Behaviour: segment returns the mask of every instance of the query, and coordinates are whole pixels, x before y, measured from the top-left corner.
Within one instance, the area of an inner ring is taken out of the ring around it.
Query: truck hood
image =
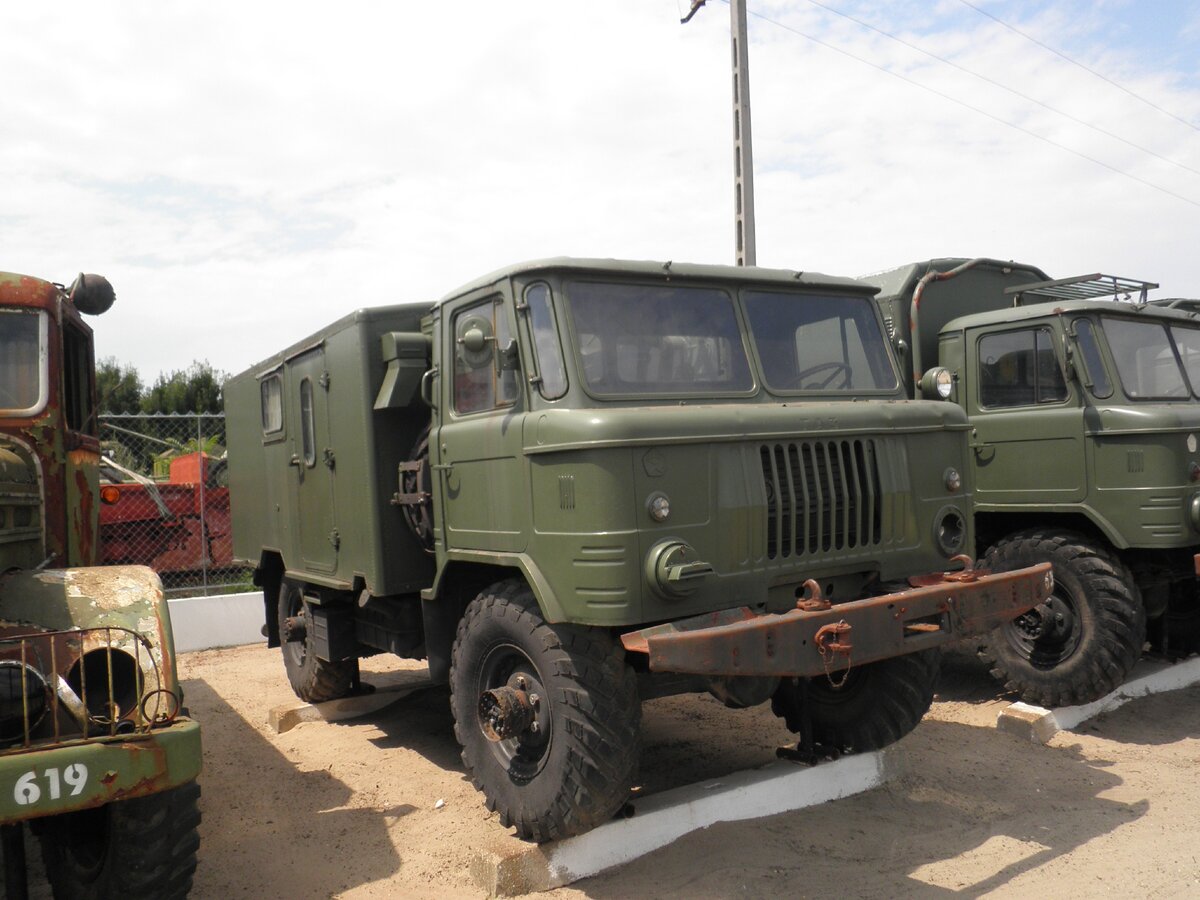
[[[869,435],[942,431],[965,431],[970,427],[961,408],[949,402],[889,400],[730,405],[697,405],[630,408],[616,407],[545,411],[528,415],[525,421],[526,452],[532,454],[597,447],[726,442],[826,436]]]

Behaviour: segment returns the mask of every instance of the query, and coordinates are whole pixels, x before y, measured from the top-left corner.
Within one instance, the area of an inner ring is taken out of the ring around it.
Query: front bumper
[[[717,676],[778,676],[811,677],[935,647],[958,639],[991,631],[1040,605],[1054,588],[1050,563],[1002,573],[969,570],[912,579],[913,588],[904,591],[833,605],[802,601],[797,608],[782,614],[758,614],[745,607],[699,616],[624,634],[621,639],[627,652],[647,654],[650,671]]]
[[[101,806],[110,802],[151,795],[196,779],[201,769],[200,724],[181,716],[167,726],[155,728],[146,733],[24,748],[0,756],[0,825]]]

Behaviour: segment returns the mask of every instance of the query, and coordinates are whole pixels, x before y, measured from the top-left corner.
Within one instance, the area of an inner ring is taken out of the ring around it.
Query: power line
[[[1196,131],[1200,131],[1200,127],[1153,102],[1121,84],[1039,40],[1031,35],[1002,20],[993,14],[966,0],[959,0],[959,2],[1016,34],[1096,77],[1165,115]]]
[[[1124,177],[1189,204],[1200,208],[1200,202],[1153,183],[1051,139],[952,96],[815,37],[757,12],[748,11],[752,16],[819,45],[942,98],[1050,145],[1067,152]]]
[[[1162,155],[1155,151],[1099,126],[1095,125],[1002,83],[992,78],[925,49],[898,36],[817,0],[807,0],[811,4],[872,31],[928,57],[1047,110],[1169,164],[1200,176],[1200,170]]]

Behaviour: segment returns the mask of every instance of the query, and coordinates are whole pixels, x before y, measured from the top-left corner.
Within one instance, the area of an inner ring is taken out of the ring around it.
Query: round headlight
[[[650,516],[655,522],[664,522],[670,517],[670,502],[668,498],[665,494],[658,493],[651,496],[647,503],[647,509]]]
[[[47,701],[46,683],[42,675],[30,665],[14,660],[0,661],[0,742],[8,744],[22,739],[38,725],[46,711]]]
[[[920,393],[926,399],[933,399],[948,400],[952,394],[954,381],[952,373],[948,369],[941,367],[936,367],[925,372],[920,381]]]
[[[937,515],[934,527],[934,537],[940,551],[947,557],[955,556],[961,552],[964,545],[967,531],[966,522],[961,512],[953,507],[944,507]]]

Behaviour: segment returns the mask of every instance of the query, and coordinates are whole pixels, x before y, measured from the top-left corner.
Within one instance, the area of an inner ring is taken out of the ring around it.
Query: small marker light
[[[666,495],[662,494],[654,494],[648,502],[647,507],[650,517],[657,522],[662,522],[667,520],[670,515],[670,502]]]
[[[110,505],[117,503],[120,498],[120,489],[114,485],[103,485],[100,490],[100,498],[103,503]]]

